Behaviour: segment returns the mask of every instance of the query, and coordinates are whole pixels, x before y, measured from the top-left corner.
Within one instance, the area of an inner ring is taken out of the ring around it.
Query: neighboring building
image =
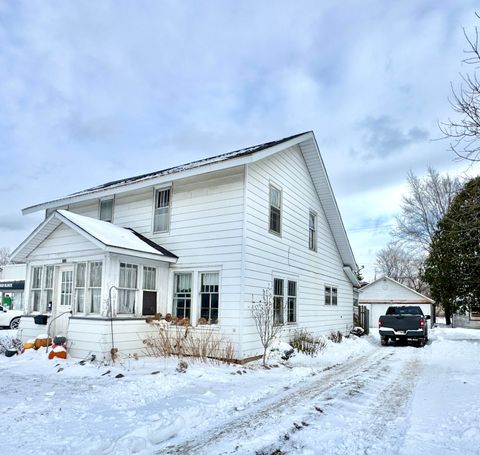
[[[72,356],[84,357],[91,353],[109,356],[112,326],[120,355],[144,352],[142,341],[149,329],[144,316],[159,313],[189,318],[193,325],[203,321],[220,331],[234,343],[237,358],[244,359],[258,355],[262,351],[249,308],[253,299],[259,299],[264,288],[271,287],[274,296],[276,319],[284,326],[283,335],[286,340],[292,330],[302,327],[316,334],[348,330],[352,324],[354,286],[358,285],[354,272],[357,267],[314,135],[307,132],[276,141],[140,176],[112,182],[59,199],[23,209],[24,214],[46,210],[46,219],[12,254],[13,260],[27,262],[26,294],[28,301],[28,314],[21,322],[22,338],[31,338],[46,328],[35,323],[34,315],[48,314],[51,319],[63,313],[52,325],[52,332],[67,334]]]
[[[428,297],[421,294],[405,285],[398,282],[389,277],[385,276],[359,289],[359,304],[368,308],[370,315],[370,327],[378,327],[378,321],[380,316],[385,314],[388,307],[395,305],[411,305],[420,306],[425,315],[430,315],[432,319],[431,322],[433,324],[435,320],[435,312],[434,301]]]
[[[471,307],[469,311],[464,314],[452,314],[452,326],[454,327],[473,328],[480,329],[480,305],[476,305]]]
[[[24,310],[24,293],[26,270],[26,264],[8,264],[6,265],[0,266],[0,303],[3,307],[15,310]]]

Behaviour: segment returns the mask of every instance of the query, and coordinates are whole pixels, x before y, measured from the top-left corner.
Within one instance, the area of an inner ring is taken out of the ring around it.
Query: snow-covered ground
[[[329,344],[326,351],[316,358],[297,355],[285,364],[272,361],[275,366],[265,371],[258,363],[239,366],[191,363],[185,372],[176,372],[177,361],[173,359],[133,359],[111,367],[94,363],[79,364],[78,359],[48,360],[44,352],[32,351],[10,358],[0,356],[0,409],[1,413],[0,438],[1,453],[10,454],[216,454],[225,453],[248,454],[436,454],[480,454],[480,331],[440,328],[431,331],[431,340],[425,348],[406,346],[381,347],[377,335],[347,340],[339,345]],[[0,331],[0,337],[10,335],[12,331]]]

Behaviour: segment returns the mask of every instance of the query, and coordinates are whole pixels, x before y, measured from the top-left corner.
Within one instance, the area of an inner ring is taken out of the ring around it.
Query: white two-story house
[[[47,217],[12,254],[12,260],[27,263],[26,289],[27,315],[21,319],[20,329],[23,339],[33,338],[46,329],[38,315],[46,315],[51,323],[50,333],[66,335],[72,356],[85,357],[91,354],[108,357],[112,346],[112,330],[119,355],[143,354],[142,341],[150,328],[145,322],[146,316],[161,313],[188,319],[193,326],[206,323],[233,342],[238,360],[261,354],[261,347],[250,312],[252,299],[259,300],[263,289],[270,287],[273,292],[276,322],[284,326],[283,335],[286,340],[293,329],[302,327],[315,334],[324,334],[334,330],[344,331],[351,328],[356,264],[314,135],[309,132],[152,173],[108,183],[51,201],[25,208],[23,214],[44,210]]]

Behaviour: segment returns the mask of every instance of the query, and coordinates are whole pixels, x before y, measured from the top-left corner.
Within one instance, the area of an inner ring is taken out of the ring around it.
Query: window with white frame
[[[156,269],[157,268],[144,266],[143,269],[143,289],[146,290],[156,290]]]
[[[77,263],[75,267],[75,288],[74,292],[75,312],[80,313],[85,313],[86,311],[85,307],[86,295],[86,283],[87,263],[83,262],[81,263]]]
[[[32,311],[41,311],[41,305],[42,271],[42,266],[36,266],[31,269],[32,276],[31,281],[31,303]]]
[[[176,317],[181,319],[186,318],[190,319],[191,315],[192,289],[192,273],[174,273],[174,289],[173,302],[174,314]]]
[[[113,197],[108,199],[104,199],[100,200],[99,205],[99,216],[100,220],[108,222],[112,222],[113,220],[114,201]]]
[[[155,202],[153,230],[155,232],[166,232],[169,230],[170,218],[171,191],[171,187],[166,189],[159,189],[155,191]]]
[[[61,278],[60,301],[60,305],[65,306],[70,306],[72,302],[73,280],[73,271],[69,270],[61,271],[60,280]]]
[[[297,282],[288,280],[287,299],[287,323],[296,323],[297,321],[296,313],[297,309]]]
[[[273,320],[274,324],[279,325],[284,323],[284,279],[274,278],[273,295]]]
[[[138,265],[124,263],[120,263],[119,285],[118,294],[118,313],[125,314],[135,314],[135,307],[137,292]]]
[[[101,296],[102,274],[102,265],[103,265],[101,261],[97,261],[95,262],[90,262],[89,265],[88,293],[89,298],[88,303],[88,312],[90,313],[99,314],[101,306]]]
[[[269,202],[270,204],[269,223],[269,227],[270,231],[279,234],[281,233],[281,190],[271,185],[270,186]]]
[[[317,216],[314,212],[310,211],[309,214],[309,249],[315,251],[316,251],[317,247],[316,235],[317,229]]]
[[[328,305],[337,305],[337,297],[338,291],[336,287],[326,286],[325,287],[325,304]]]
[[[52,307],[53,301],[53,286],[54,270],[54,266],[46,266],[45,269],[44,287],[45,291],[45,304],[44,308],[48,309]]]
[[[200,318],[204,320],[208,323],[214,324],[218,323],[219,307],[219,273],[209,273],[200,273]]]

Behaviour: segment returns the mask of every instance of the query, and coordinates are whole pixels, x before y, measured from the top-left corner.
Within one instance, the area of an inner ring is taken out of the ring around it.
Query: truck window
[[[387,310],[386,315],[422,315],[423,317],[423,312],[419,306],[400,306],[396,307],[389,307]]]

